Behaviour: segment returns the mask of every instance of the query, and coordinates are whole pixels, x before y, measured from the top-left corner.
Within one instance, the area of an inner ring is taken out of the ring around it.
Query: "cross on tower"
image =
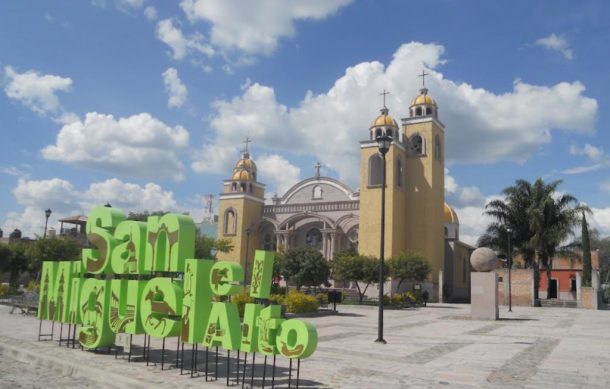
[[[422,73],[417,77],[422,77],[422,87],[425,87],[425,76],[429,75],[427,72],[426,74],[424,70],[422,70]]]
[[[320,171],[321,165],[318,160],[318,162],[314,165],[314,167],[316,171],[316,178],[319,178],[320,176]]]
[[[245,146],[244,153],[248,153],[249,149],[248,151],[249,142],[250,143],[253,141],[248,137],[246,137],[245,141],[242,142],[246,145]]]
[[[382,95],[383,95],[383,106],[385,109],[386,105],[386,95],[390,94],[390,92],[389,92],[384,89],[383,88],[383,92],[379,94]]]

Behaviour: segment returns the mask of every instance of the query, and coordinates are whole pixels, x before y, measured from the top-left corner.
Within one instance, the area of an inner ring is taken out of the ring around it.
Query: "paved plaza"
[[[431,304],[424,308],[385,311],[385,345],[374,343],[377,333],[377,311],[375,307],[339,306],[339,314],[304,319],[317,325],[319,336],[318,350],[311,358],[302,362],[300,372],[300,388],[345,388],[527,387],[532,388],[610,388],[610,312],[562,308],[514,307],[512,314],[500,307],[500,321],[478,321],[469,319],[470,305]],[[8,313],[9,307],[0,306],[0,387],[25,387],[148,387],[225,387],[226,377],[222,363],[218,382],[208,382],[202,377],[192,379],[175,368],[161,371],[158,354],[149,366],[134,352],[134,360],[129,364],[123,354],[117,361],[114,354],[100,354],[58,347],[56,342],[37,342],[38,324],[37,318]],[[288,372],[286,360],[278,358],[275,387],[288,387]],[[256,387],[262,384],[262,356],[257,355]],[[266,387],[271,387],[271,360],[266,370]],[[175,350],[176,339],[168,339],[166,348]],[[172,361],[176,351],[168,351],[166,359]],[[162,347],[158,341],[153,348]]]

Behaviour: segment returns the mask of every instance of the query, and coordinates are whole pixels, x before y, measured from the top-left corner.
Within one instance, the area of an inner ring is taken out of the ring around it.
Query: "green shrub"
[[[401,305],[404,301],[404,295],[400,294],[401,293],[396,293],[395,295],[391,297],[391,304],[396,305]]]
[[[326,293],[318,293],[316,296],[317,302],[318,300],[319,305],[327,305],[328,303],[328,294]]]
[[[237,305],[240,317],[243,317],[245,308],[245,304],[250,303],[254,303],[255,299],[244,292],[241,293],[233,296],[232,295],[231,302]]]
[[[286,296],[284,301],[287,308],[287,312],[294,313],[300,313],[315,312],[319,309],[319,304],[315,296],[309,296],[295,290],[291,290],[287,296]]]
[[[33,280],[32,280],[27,284],[26,289],[29,292],[37,292],[39,289],[39,282],[37,282]]]
[[[9,293],[10,288],[9,285],[4,284],[0,284],[0,297],[8,295]]]

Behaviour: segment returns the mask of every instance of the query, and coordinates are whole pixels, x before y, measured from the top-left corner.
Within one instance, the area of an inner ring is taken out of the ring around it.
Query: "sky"
[[[427,71],[426,86],[439,105],[439,119],[445,124],[446,198],[460,217],[462,240],[474,244],[490,220],[482,215],[486,201],[502,197],[502,190],[519,179],[563,180],[558,190],[571,194],[594,211],[589,222],[604,235],[610,235],[610,70],[609,1],[479,1],[437,0],[428,1],[328,0],[185,0],[173,2],[149,0],[0,1],[0,226],[6,234],[17,227],[30,237],[44,234],[45,208],[53,210],[48,226],[58,228],[58,218],[87,212],[108,202],[123,211],[164,210],[190,213],[197,222],[204,216],[206,194],[219,194],[249,136],[250,150],[269,198],[282,193],[298,181],[314,175],[314,163],[321,162],[322,174],[342,180],[357,190],[359,142],[368,138],[368,128],[382,106],[381,90],[388,90],[387,105],[394,118],[406,117],[410,102],[419,92],[422,70]]]

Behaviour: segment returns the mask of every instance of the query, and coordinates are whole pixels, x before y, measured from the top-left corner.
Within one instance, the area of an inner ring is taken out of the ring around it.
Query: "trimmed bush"
[[[237,304],[240,317],[243,317],[245,308],[245,304],[250,303],[254,303],[255,299],[247,294],[243,292],[242,293],[232,296],[231,301],[232,303]]]
[[[315,296],[309,296],[295,290],[291,290],[287,296],[285,297],[284,302],[287,308],[287,312],[294,313],[302,313],[317,312],[319,305],[318,301]]]

